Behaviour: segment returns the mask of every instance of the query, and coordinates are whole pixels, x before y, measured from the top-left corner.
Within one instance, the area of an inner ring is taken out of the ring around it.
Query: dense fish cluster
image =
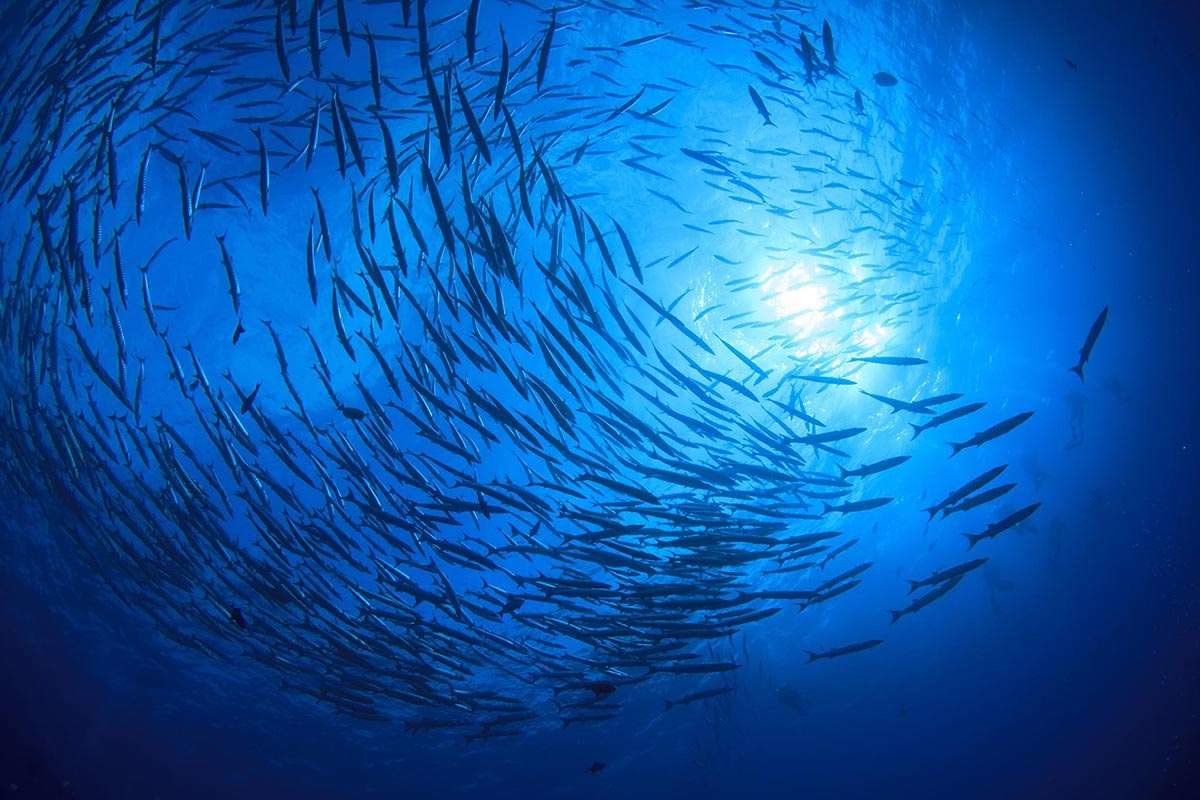
[[[760,619],[795,615],[853,592],[870,573],[856,546],[893,501],[871,486],[921,448],[936,449],[955,488],[928,515],[971,515],[970,554],[1036,512],[1032,497],[1005,516],[991,504],[1024,496],[999,466],[974,476],[950,452],[987,446],[1031,417],[997,412],[939,383],[932,354],[906,351],[903,338],[937,307],[939,281],[962,266],[965,192],[953,158],[915,164],[905,142],[947,155],[967,123],[879,65],[860,66],[854,36],[799,2],[512,1],[332,0],[32,0],[9,8],[10,37],[0,70],[0,155],[3,383],[0,442],[4,478],[47,515],[119,601],[152,619],[164,637],[218,660],[260,664],[283,687],[352,717],[488,738],[514,735],[543,718],[571,725],[611,720],[637,684],[654,682],[668,709],[729,694],[739,661],[734,636]],[[978,557],[898,585],[894,622],[938,601],[987,560]],[[854,451],[881,410],[912,424],[909,450],[865,462]],[[834,659],[881,645],[846,634],[845,643],[809,658]],[[888,110],[895,102],[917,106],[917,123],[902,127]]]

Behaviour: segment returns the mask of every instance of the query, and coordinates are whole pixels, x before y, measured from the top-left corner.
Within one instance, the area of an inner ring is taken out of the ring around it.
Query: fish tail
[[[972,549],[984,536],[980,534],[964,534],[964,536],[968,541],[968,550]]]
[[[835,509],[828,503],[823,503],[824,509],[822,514],[828,514],[832,513]]]
[[[1084,379],[1083,364],[1081,363],[1073,367],[1069,368],[1069,371],[1078,375],[1081,382],[1085,380]]]
[[[910,584],[910,588],[908,593],[910,594],[917,589],[920,585],[918,581],[911,580],[906,581]]]
[[[812,651],[805,651],[808,657],[808,662],[805,663],[811,663],[818,659],[820,656],[816,653]]]
[[[849,476],[850,472],[840,465],[837,465],[839,470],[841,473],[841,478],[844,480]]]
[[[958,454],[959,452],[967,446],[967,443],[950,443],[952,450],[951,457]]]
[[[675,705],[671,700],[664,699],[664,711],[668,711]]]
[[[895,624],[903,615],[903,611],[890,610],[889,613],[891,616],[891,624]]]
[[[924,427],[914,423],[909,423],[913,430],[913,438],[914,440],[924,431]]]

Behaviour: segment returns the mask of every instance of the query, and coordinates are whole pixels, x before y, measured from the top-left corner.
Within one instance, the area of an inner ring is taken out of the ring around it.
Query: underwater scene
[[[1181,2],[932,0],[0,0],[0,797],[123,800],[394,798],[1183,798],[1200,796],[1200,478],[1196,465],[1200,265],[1200,10]]]

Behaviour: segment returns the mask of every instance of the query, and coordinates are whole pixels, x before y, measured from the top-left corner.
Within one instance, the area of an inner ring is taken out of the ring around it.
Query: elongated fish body
[[[970,549],[983,540],[993,538],[1023,522],[1033,515],[1041,505],[1041,502],[1035,502],[1016,511],[996,522],[989,524],[983,532],[976,534],[964,534]]]
[[[806,651],[809,659],[808,664],[817,660],[836,658],[872,649],[883,643],[883,640],[877,639],[872,639],[843,646],[820,652]]]
[[[843,478],[852,477],[861,477],[871,475],[891,469],[904,463],[912,457],[906,455],[888,458],[852,469],[847,469],[839,465],[839,470]]]
[[[824,20],[822,28],[822,40],[827,71],[832,74],[837,74],[837,62],[834,44],[832,29],[828,20]]]
[[[1002,497],[1015,487],[1016,483],[1009,483],[989,489],[976,495],[972,495],[964,499],[955,505],[941,509],[943,518],[955,513],[959,513],[971,510]]]
[[[886,497],[880,497],[844,503],[836,505],[824,504],[824,514],[836,512],[843,514],[847,514],[871,510],[879,508],[892,502],[894,498]]]
[[[964,575],[960,574],[936,585],[926,593],[917,597],[904,609],[888,611],[891,616],[891,623],[894,624],[903,617],[917,612],[921,610],[948,593],[960,583]]]
[[[752,85],[748,87],[749,94],[755,107],[759,114],[763,119],[765,126],[774,126],[771,116],[762,98],[756,89]]]
[[[914,432],[913,439],[917,438],[921,433],[932,428],[938,427],[976,412],[986,406],[986,402],[978,402],[965,405],[936,416],[928,422],[923,424],[909,423]]]
[[[952,456],[956,455],[964,449],[971,447],[977,447],[987,443],[1011,431],[1032,417],[1034,412],[1030,411],[1016,415],[975,434],[965,442],[951,444],[952,450]]]
[[[969,561],[940,570],[934,572],[926,578],[907,581],[910,585],[909,594],[920,588],[927,586],[934,586],[961,576],[978,568],[987,562],[987,557]]]
[[[972,479],[953,491],[943,500],[939,503],[926,509],[932,519],[942,509],[953,505],[987,485],[1006,470],[1008,465],[1001,465],[990,469]]]
[[[1078,375],[1082,383],[1084,379],[1084,367],[1089,360],[1093,349],[1105,324],[1109,310],[1106,305],[1102,310],[1092,325],[1083,346],[1080,350],[1078,363],[1069,370]]]

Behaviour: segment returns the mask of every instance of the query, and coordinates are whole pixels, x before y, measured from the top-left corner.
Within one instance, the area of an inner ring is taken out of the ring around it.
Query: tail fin
[[[904,612],[902,611],[890,610],[889,613],[891,616],[891,624],[894,624],[903,616]]]
[[[934,506],[923,509],[929,514],[929,520],[931,521],[935,518],[937,513],[940,508],[939,506]]]
[[[824,509],[822,514],[829,514],[836,510],[828,503],[823,503]]]
[[[808,662],[805,663],[811,663],[820,658],[819,654],[812,651],[805,651],[808,657]]]
[[[844,481],[851,473],[843,467],[839,463],[838,468],[841,473],[841,477]]]
[[[664,712],[670,710],[674,706],[673,702],[667,699],[664,699]]]
[[[956,510],[958,510],[953,506],[949,506],[941,509],[942,518],[944,519]]]
[[[923,426],[913,423],[909,423],[913,430],[913,439],[915,440],[925,429]]]
[[[1069,371],[1074,373],[1078,375],[1081,381],[1084,381],[1083,364],[1082,362],[1073,367],[1069,368]]]
[[[986,538],[981,534],[964,534],[964,537],[969,541],[968,550],[972,549],[982,538]]]
[[[917,581],[911,580],[906,581],[910,584],[910,588],[908,593],[910,594],[922,585]]]
[[[961,450],[968,446],[968,443],[964,442],[965,443],[950,443],[952,450],[951,457],[958,454]]]

